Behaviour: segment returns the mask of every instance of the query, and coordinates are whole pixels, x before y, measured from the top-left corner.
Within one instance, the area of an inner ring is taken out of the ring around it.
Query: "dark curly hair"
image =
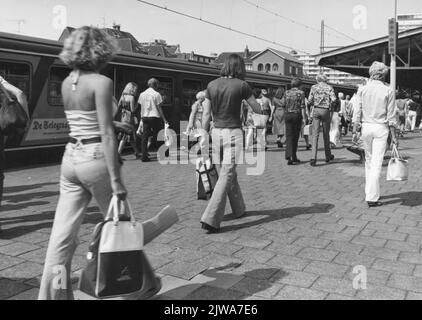
[[[89,71],[98,71],[105,67],[118,51],[117,41],[103,31],[95,27],[85,26],[74,30],[69,37],[65,40],[62,52],[60,54],[60,59],[71,68]]]

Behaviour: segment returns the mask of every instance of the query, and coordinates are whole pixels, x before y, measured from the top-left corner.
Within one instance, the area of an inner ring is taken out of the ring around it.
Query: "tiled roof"
[[[147,53],[142,47],[137,40],[131,33],[112,28],[102,28],[102,30],[108,34],[116,39],[122,51],[125,51],[138,53],[147,54]],[[60,36],[59,41],[64,41],[66,37],[70,35],[76,28],[70,27],[66,27]]]
[[[287,60],[301,64],[303,64],[303,62],[294,57],[288,53],[271,48],[268,48],[264,50],[251,57],[251,58],[255,58],[255,56],[257,56],[269,50],[270,51],[271,51],[275,54]]]
[[[165,57],[172,58],[177,58],[177,55],[170,52],[169,51],[166,46],[160,45],[151,45],[149,46],[144,46],[143,48],[147,53],[148,55]]]

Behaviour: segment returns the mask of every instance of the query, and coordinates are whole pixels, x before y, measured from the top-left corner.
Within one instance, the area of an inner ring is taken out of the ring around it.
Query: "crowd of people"
[[[408,122],[410,131],[415,130],[418,105],[410,99],[400,100],[394,105],[394,93],[384,82],[389,69],[383,63],[374,62],[369,71],[370,80],[351,97],[335,91],[324,74],[319,74],[307,97],[298,78],[293,79],[288,90],[279,88],[272,97],[267,90],[253,90],[245,80],[246,70],[243,58],[235,53],[227,58],[221,71],[221,77],[210,82],[205,90],[198,93],[189,120],[187,132],[197,130],[196,136],[202,140],[209,131],[213,145],[218,142],[219,150],[212,150],[221,153],[219,177],[207,206],[200,220],[202,228],[211,233],[219,232],[228,197],[234,217],[240,218],[245,214],[246,206],[238,180],[236,168],[242,148],[252,152],[256,134],[262,142],[258,147],[263,151],[267,148],[267,123],[272,122],[273,134],[277,136],[277,146],[285,149],[285,158],[289,166],[301,163],[297,155],[299,139],[301,135],[305,138],[307,151],[313,148],[309,157],[312,168],[317,165],[318,144],[321,130],[324,142],[325,158],[326,163],[334,160],[332,149],[340,146],[342,137],[351,131],[353,143],[361,143],[365,156],[365,187],[366,201],[369,207],[381,206],[379,180],[383,158],[388,146],[388,138],[398,147],[396,128]],[[70,138],[61,164],[60,192],[46,257],[39,295],[39,299],[73,299],[70,277],[71,260],[77,245],[77,235],[85,211],[92,197],[96,199],[101,211],[105,215],[113,195],[123,201],[128,193],[122,179],[120,153],[127,142],[132,146],[135,156],[145,162],[150,161],[148,151],[149,139],[154,146],[159,129],[168,124],[161,107],[163,100],[158,90],[158,81],[153,78],[148,81],[148,89],[138,95],[138,84],[128,83],[119,100],[113,99],[113,81],[99,73],[113,57],[117,48],[114,40],[95,27],[83,27],[74,31],[65,42],[59,58],[73,70],[61,85],[65,112],[70,128]],[[54,268],[62,264],[68,271],[67,290],[54,287]],[[1,83],[26,107],[26,101],[18,90],[0,78]],[[137,147],[141,138],[141,150]]]

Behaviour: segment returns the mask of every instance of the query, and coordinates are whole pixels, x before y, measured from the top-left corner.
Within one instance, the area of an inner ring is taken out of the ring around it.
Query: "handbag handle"
[[[398,148],[396,144],[393,144],[392,151],[392,156],[395,155],[395,159],[396,158],[400,160],[404,160],[402,156],[398,150]],[[394,151],[394,155],[393,153]]]
[[[9,102],[13,102],[14,101],[10,94],[6,89],[0,81],[0,89],[9,101]]]
[[[117,225],[119,221],[119,214],[123,215],[127,209],[127,212],[128,210],[130,216],[130,220],[134,226],[136,224],[136,220],[133,214],[133,211],[131,206],[129,202],[126,200],[123,201],[119,200],[117,196],[113,195],[112,199],[111,199],[110,203],[105,219],[106,220],[113,218],[114,223]]]

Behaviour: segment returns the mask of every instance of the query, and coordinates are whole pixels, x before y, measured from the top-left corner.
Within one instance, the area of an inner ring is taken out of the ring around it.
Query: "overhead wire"
[[[310,53],[304,50],[300,50],[283,44],[278,42],[274,41],[255,35],[230,27],[225,26],[209,20],[203,18],[199,18],[192,15],[163,6],[161,6],[151,2],[142,0],[137,0],[138,2],[157,8],[176,14],[195,20],[217,27],[234,32],[240,34],[260,40],[264,42],[270,43],[287,49],[296,51],[304,53],[310,55]]]
[[[241,0],[244,2],[254,7],[267,13],[275,16],[279,18],[300,26],[315,32],[321,33],[321,29],[316,28],[308,25],[304,23],[288,17],[282,15],[278,13],[263,7],[249,0]],[[356,42],[360,42],[343,33],[337,30],[334,28],[330,27],[328,28],[342,35],[343,37],[339,37],[339,36],[326,32],[325,31],[326,34],[337,38],[340,39],[344,37],[348,39]]]

